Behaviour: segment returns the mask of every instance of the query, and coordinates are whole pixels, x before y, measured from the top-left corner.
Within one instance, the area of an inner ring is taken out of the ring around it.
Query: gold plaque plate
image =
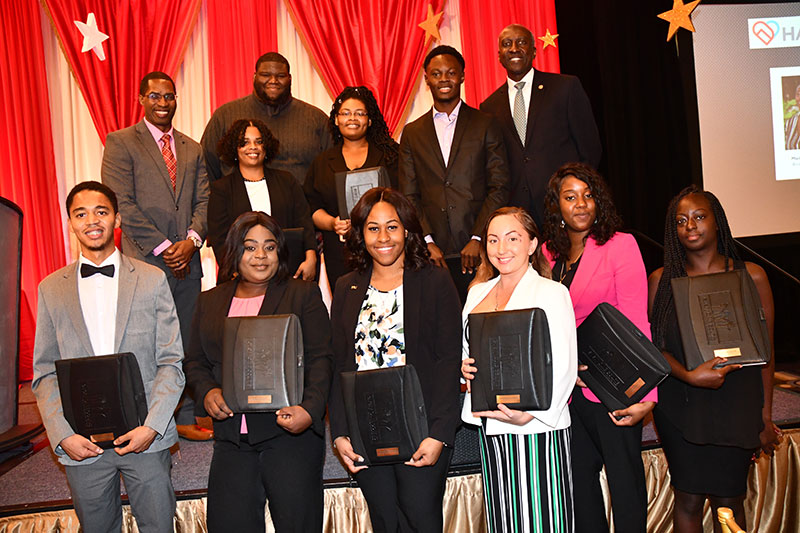
[[[388,448],[376,448],[376,454],[378,457],[382,457],[395,456],[399,455],[399,447],[392,447]]]
[[[95,443],[99,442],[114,441],[114,434],[110,432],[105,433],[90,435],[90,440]]]
[[[646,383],[640,377],[625,391],[626,397],[630,398],[640,390],[642,386]]]
[[[272,402],[272,395],[249,395],[247,400],[249,404],[262,404],[267,403],[267,404]]]
[[[724,357],[724,358],[741,356],[742,355],[741,351],[739,347],[733,347],[735,348],[721,349],[714,350],[714,355],[717,357]]]
[[[511,394],[509,395],[496,395],[496,403],[511,404],[520,403],[520,394]]]

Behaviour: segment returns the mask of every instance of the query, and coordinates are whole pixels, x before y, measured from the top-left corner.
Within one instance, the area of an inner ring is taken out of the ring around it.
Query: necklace
[[[261,178],[253,180],[254,179],[249,179],[245,177],[244,180],[248,182],[259,182],[265,179],[265,176],[262,176]]]

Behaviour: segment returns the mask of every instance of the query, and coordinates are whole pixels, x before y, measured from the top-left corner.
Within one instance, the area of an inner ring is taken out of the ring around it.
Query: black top
[[[566,261],[562,258],[556,261],[552,268],[553,277],[557,279],[560,283],[569,289],[578,269],[582,256],[580,256],[565,272],[566,266]]]
[[[760,366],[749,366],[730,372],[719,389],[695,387],[669,375],[658,387],[659,395],[658,409],[679,429],[686,440],[696,444],[711,444],[735,446],[748,449],[758,448],[760,444],[759,434],[763,428],[762,414],[763,400],[763,386]],[[665,334],[665,349],[682,365],[686,365],[677,319],[673,307],[667,318],[667,326]],[[734,268],[745,269],[743,261],[734,261]]]
[[[406,363],[414,366],[418,374],[428,417],[429,436],[450,445],[454,443],[455,431],[460,422],[460,409],[459,405],[462,338],[461,306],[457,293],[449,274],[445,269],[428,265],[417,271],[405,270],[403,280],[403,311]],[[358,317],[371,276],[371,268],[363,273],[351,272],[340,278],[336,286],[331,310],[334,354],[334,373],[329,404],[331,434],[334,439],[348,434],[346,418],[340,384],[340,371],[356,371],[355,348],[355,330]]]
[[[340,216],[336,189],[335,174],[358,169],[349,169],[346,164],[342,152],[342,145],[337,145],[323,152],[316,157],[309,169],[303,188],[312,215],[319,209],[323,209],[333,217]],[[344,256],[344,245],[334,231],[322,231],[326,270],[331,288],[335,287],[336,282],[340,276],[347,272]],[[392,188],[398,189],[398,162],[397,158],[389,165],[386,160],[386,155],[380,147],[370,144],[365,162],[360,168],[369,168],[383,166],[387,170]]]
[[[294,314],[298,316],[302,327],[304,351],[304,386],[303,399],[300,404],[312,418],[312,431],[324,436],[325,408],[330,386],[332,361],[331,352],[330,322],[318,288],[315,283],[290,278],[280,282],[270,283],[258,315]],[[213,388],[222,386],[222,348],[224,324],[239,281],[231,280],[200,294],[192,325],[191,336],[184,363],[187,386],[191,391],[202,416],[206,415],[203,408],[205,395]],[[287,433],[277,423],[275,413],[247,414],[248,438],[250,445]],[[238,443],[240,435],[241,413],[227,419],[213,422],[215,438]]]

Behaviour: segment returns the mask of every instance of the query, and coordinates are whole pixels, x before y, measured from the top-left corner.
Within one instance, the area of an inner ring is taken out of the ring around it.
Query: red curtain
[[[139,82],[146,73],[159,69],[173,77],[178,69],[201,7],[201,0],[150,1],[146,0],[43,0],[68,62],[86,101],[95,126],[103,142],[108,133],[131,125],[138,121],[144,113],[137,100]],[[99,31],[108,35],[109,39],[102,43],[106,58],[103,62],[92,51],[81,52],[84,39],[74,21],[86,22],[89,13],[94,13]]]
[[[534,63],[534,68],[549,72],[560,72],[558,50],[552,45],[543,50],[543,42],[537,38],[545,35],[547,29],[552,34],[557,34],[555,7],[555,0],[531,0],[522,2],[511,0],[494,0],[490,2],[470,0],[459,0],[461,27],[462,50],[467,66],[465,73],[465,101],[476,107],[495,90],[506,78],[506,72],[499,63],[497,54],[499,34],[504,27],[513,23],[521,24],[533,32],[537,53]]]
[[[428,49],[425,32],[417,25],[427,18],[428,4],[437,13],[443,9],[444,0],[331,0],[322,2],[317,0],[285,0],[295,24],[329,91],[334,99],[347,85],[365,85],[373,91],[390,130],[394,131],[403,117],[421,71],[424,56]]]
[[[206,0],[208,39],[210,96],[211,112],[223,104],[251,93],[256,59],[266,52],[277,51],[277,9],[276,0],[240,0],[235,3],[235,10],[230,0]]]
[[[0,105],[0,151],[0,195],[16,203],[23,211],[22,276],[23,300],[31,304],[22,306],[21,338],[32,339],[34,326],[29,311],[36,308],[38,284],[44,277],[65,264],[64,242],[60,216],[62,207],[58,203],[56,174],[45,63],[42,39],[40,9],[37,0],[21,0],[13,2],[0,2],[0,55],[0,83],[5,89]],[[31,346],[23,347],[21,367],[30,369]]]

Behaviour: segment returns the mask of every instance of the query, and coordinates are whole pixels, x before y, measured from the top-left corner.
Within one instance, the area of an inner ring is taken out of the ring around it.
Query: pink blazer
[[[651,334],[647,313],[647,275],[638,245],[632,235],[618,232],[602,246],[598,245],[591,236],[587,239],[582,257],[569,290],[573,304],[576,321],[578,327],[599,303],[606,302],[614,306],[628,318],[650,339]],[[583,388],[584,397],[598,404],[599,400],[588,388]],[[653,389],[642,401],[657,401],[657,389]],[[555,262],[553,255],[544,244],[543,251],[552,266]]]

